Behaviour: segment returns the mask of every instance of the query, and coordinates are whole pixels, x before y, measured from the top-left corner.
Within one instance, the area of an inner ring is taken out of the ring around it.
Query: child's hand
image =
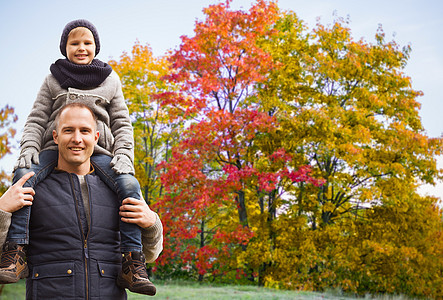
[[[130,159],[126,155],[120,154],[116,154],[111,161],[110,165],[114,171],[118,174],[130,174],[134,175],[135,171]]]
[[[14,171],[19,168],[31,168],[32,163],[36,164],[37,166],[39,163],[39,155],[38,150],[34,147],[28,147],[24,149],[19,157],[19,158],[14,167]]]

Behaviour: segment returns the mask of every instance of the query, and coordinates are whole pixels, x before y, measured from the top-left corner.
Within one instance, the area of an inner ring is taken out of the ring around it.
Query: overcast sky
[[[136,40],[150,45],[157,56],[164,55],[167,51],[178,47],[182,35],[192,36],[195,20],[203,18],[202,8],[220,1],[216,0],[128,0],[124,1],[106,0],[80,2],[47,0],[31,1],[12,1],[0,0],[0,108],[8,104],[14,107],[19,119],[15,126],[18,132],[16,139],[20,138],[22,128],[44,78],[49,72],[49,65],[62,56],[59,51],[59,41],[63,27],[71,20],[85,18],[94,23],[100,33],[101,51],[97,58],[106,61],[119,58],[123,51],[130,51]],[[424,92],[424,96],[418,99],[423,104],[420,113],[424,127],[428,135],[432,137],[440,136],[443,131],[443,101],[441,101],[441,88],[443,84],[443,1],[435,0],[375,0],[371,1],[363,0],[278,0],[280,9],[293,10],[311,29],[319,17],[322,23],[328,24],[332,23],[334,13],[339,16],[350,18],[350,26],[355,39],[363,38],[372,43],[377,27],[381,24],[385,30],[387,40],[395,39],[401,46],[410,44],[413,50],[405,73],[412,78],[413,88]],[[7,156],[0,161],[0,168],[11,173],[13,164],[18,155],[17,149],[14,154]],[[254,1],[244,0],[233,0],[232,7],[248,9]],[[442,186],[428,190],[441,197]]]

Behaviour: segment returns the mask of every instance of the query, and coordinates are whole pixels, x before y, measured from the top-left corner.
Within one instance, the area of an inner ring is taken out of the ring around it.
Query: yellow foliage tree
[[[118,61],[113,60],[109,63],[121,78],[124,95],[128,105],[134,128],[136,176],[140,183],[145,199],[148,203],[157,200],[162,193],[162,188],[159,178],[159,174],[156,168],[161,161],[168,160],[170,149],[177,139],[182,125],[173,115],[169,106],[163,104],[158,95],[174,90],[173,86],[162,78],[171,72],[170,65],[166,58],[155,58],[149,45],[142,45],[137,41],[133,47],[131,53],[123,53]]]
[[[8,105],[1,109],[0,110],[0,159],[4,157],[6,154],[11,153],[11,140],[14,138],[16,131],[12,126],[17,120],[17,116],[14,113],[14,109]],[[0,178],[0,195],[6,190],[8,184],[5,184],[2,180],[11,178],[1,169]]]
[[[375,44],[353,40],[345,21],[339,19],[329,28],[320,24],[310,33],[302,36],[300,24],[294,14],[288,14],[280,23],[280,36],[266,44],[279,66],[274,70],[268,83],[263,85],[262,95],[264,107],[280,119],[281,129],[274,140],[292,152],[294,156],[314,167],[326,180],[315,198],[309,198],[308,194],[313,192],[300,188],[296,191],[299,200],[297,204],[300,211],[311,212],[309,217],[312,228],[333,223],[336,218],[353,211],[363,204],[377,204],[392,201],[391,194],[401,192],[403,182],[416,182],[420,180],[433,184],[439,173],[434,156],[441,152],[441,140],[428,138],[423,129],[418,112],[420,105],[416,98],[423,93],[411,89],[411,79],[403,73],[410,51],[408,47],[401,49],[394,41],[385,42],[382,30],[377,31]]]
[[[413,89],[410,79],[403,71],[409,57],[410,47],[400,48],[394,41],[386,42],[381,27],[375,35],[375,44],[363,40],[355,41],[345,20],[339,18],[330,27],[319,24],[310,32],[306,32],[294,13],[288,12],[275,27],[280,35],[265,40],[263,44],[274,58],[276,67],[269,76],[269,81],[261,85],[260,98],[266,111],[271,112],[279,120],[280,128],[269,142],[271,146],[283,147],[293,155],[293,162],[310,164],[325,180],[325,184],[318,188],[300,183],[287,198],[287,206],[276,223],[279,232],[272,267],[268,272],[266,280],[269,285],[301,289],[321,289],[336,287],[355,292],[384,292],[431,296],[441,295],[441,259],[437,258],[443,245],[440,237],[442,225],[441,214],[436,205],[436,199],[418,197],[416,190],[420,182],[435,183],[441,172],[436,165],[436,155],[441,154],[441,139],[428,138],[423,129],[418,112],[420,105],[417,99],[422,93]],[[428,243],[433,237],[436,245]],[[299,227],[287,230],[292,224]]]

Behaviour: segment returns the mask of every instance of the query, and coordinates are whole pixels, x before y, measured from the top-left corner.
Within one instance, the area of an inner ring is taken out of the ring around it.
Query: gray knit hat
[[[100,42],[98,32],[94,25],[90,22],[84,19],[77,19],[79,20],[75,20],[68,23],[63,30],[60,42],[60,50],[62,54],[66,57],[67,57],[66,48],[69,32],[70,33],[72,29],[79,27],[84,27],[88,29],[92,32],[94,39],[96,48],[95,53],[96,56],[99,53],[100,49]]]

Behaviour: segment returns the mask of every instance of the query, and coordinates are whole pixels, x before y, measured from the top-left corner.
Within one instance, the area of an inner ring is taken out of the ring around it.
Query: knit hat
[[[63,30],[60,42],[60,50],[62,54],[66,57],[67,57],[66,48],[69,32],[70,33],[72,29],[79,27],[84,27],[88,29],[92,32],[94,39],[96,48],[95,53],[96,56],[99,53],[100,49],[100,42],[98,32],[94,25],[90,22],[84,19],[77,19],[79,20],[75,20],[68,23]]]

